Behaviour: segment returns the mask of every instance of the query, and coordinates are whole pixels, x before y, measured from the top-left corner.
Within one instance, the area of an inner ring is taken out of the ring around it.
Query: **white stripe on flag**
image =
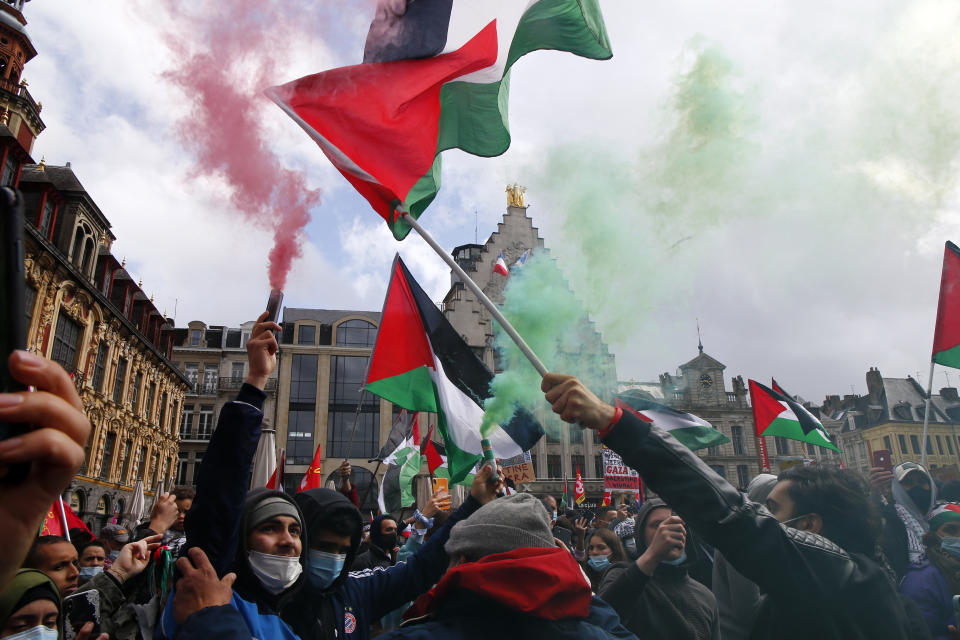
[[[486,27],[492,20],[496,19],[498,52],[496,64],[456,79],[457,82],[492,83],[501,81],[506,62],[518,23],[527,9],[540,0],[530,0],[526,3],[516,0],[486,0],[479,2],[472,0],[454,0],[451,13],[446,44],[444,53],[457,50]]]

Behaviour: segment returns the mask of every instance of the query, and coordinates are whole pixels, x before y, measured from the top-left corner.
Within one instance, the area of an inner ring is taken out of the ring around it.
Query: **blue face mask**
[[[665,564],[673,566],[677,566],[681,564],[686,561],[687,555],[685,550],[679,557],[673,560],[662,561],[662,564]]]
[[[314,587],[320,589],[326,589],[339,577],[345,565],[346,558],[346,554],[334,554],[317,550],[309,550],[308,555],[308,575],[310,584]]]
[[[552,516],[552,520],[555,524],[557,522],[557,518],[558,516],[556,511],[553,511],[551,512]]]
[[[97,575],[103,572],[103,566],[93,566],[89,567],[79,567],[79,578],[85,581],[91,579]]]
[[[955,557],[960,557],[960,538],[956,537],[946,537],[941,539],[941,549]]]
[[[590,567],[597,571],[602,571],[611,565],[610,564],[609,555],[600,555],[596,556],[590,556],[588,559],[588,563]]]
[[[59,633],[57,629],[52,629],[44,625],[40,625],[6,637],[10,640],[58,640]]]

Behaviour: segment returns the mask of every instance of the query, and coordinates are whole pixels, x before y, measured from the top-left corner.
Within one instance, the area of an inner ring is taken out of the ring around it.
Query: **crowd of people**
[[[960,486],[938,484],[925,468],[913,462],[872,470],[869,477],[831,467],[796,466],[776,476],[761,473],[742,491],[729,484],[668,433],[605,402],[574,377],[548,373],[542,383],[545,401],[567,422],[598,431],[602,441],[641,474],[649,494],[644,501],[594,509],[573,509],[554,498],[507,490],[502,474],[487,464],[476,475],[465,501],[454,510],[449,493],[440,489],[408,516],[385,513],[364,521],[347,462],[340,466],[340,486],[297,492],[249,488],[250,471],[261,430],[265,384],[276,363],[276,326],[263,314],[247,342],[249,374],[235,400],[224,406],[199,471],[196,491],[182,486],[158,497],[147,522],[105,526],[96,539],[76,529],[70,539],[37,535],[42,519],[81,465],[90,428],[71,380],[57,364],[20,351],[9,356],[10,373],[36,391],[0,395],[0,421],[34,424],[27,434],[0,441],[0,464],[31,463],[31,472],[21,484],[0,483],[0,638],[106,640],[210,640],[214,638],[276,640],[476,638],[495,636],[517,638],[761,639],[768,638],[958,638],[955,599],[960,591]],[[96,602],[94,620],[85,620],[79,602]]]

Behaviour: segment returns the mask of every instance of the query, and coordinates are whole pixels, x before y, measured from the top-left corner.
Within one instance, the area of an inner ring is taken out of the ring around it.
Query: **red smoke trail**
[[[222,175],[232,188],[231,204],[255,225],[274,230],[274,245],[269,254],[269,279],[271,288],[283,288],[293,260],[301,255],[302,230],[310,220],[310,208],[320,202],[320,191],[307,188],[303,174],[282,166],[282,160],[270,150],[260,119],[262,111],[271,107],[261,90],[276,83],[281,44],[288,42],[291,28],[286,19],[283,3],[249,0],[203,3],[176,3],[171,0],[167,5],[173,21],[173,31],[166,36],[173,54],[185,56],[166,76],[182,89],[194,107],[190,116],[181,121],[179,134],[185,145],[195,153],[197,170],[204,175]]]

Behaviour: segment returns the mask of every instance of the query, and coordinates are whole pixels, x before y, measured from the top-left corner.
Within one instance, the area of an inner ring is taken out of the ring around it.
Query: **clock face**
[[[700,385],[704,390],[708,390],[712,387],[713,381],[711,377],[705,373],[700,376],[699,381]]]

